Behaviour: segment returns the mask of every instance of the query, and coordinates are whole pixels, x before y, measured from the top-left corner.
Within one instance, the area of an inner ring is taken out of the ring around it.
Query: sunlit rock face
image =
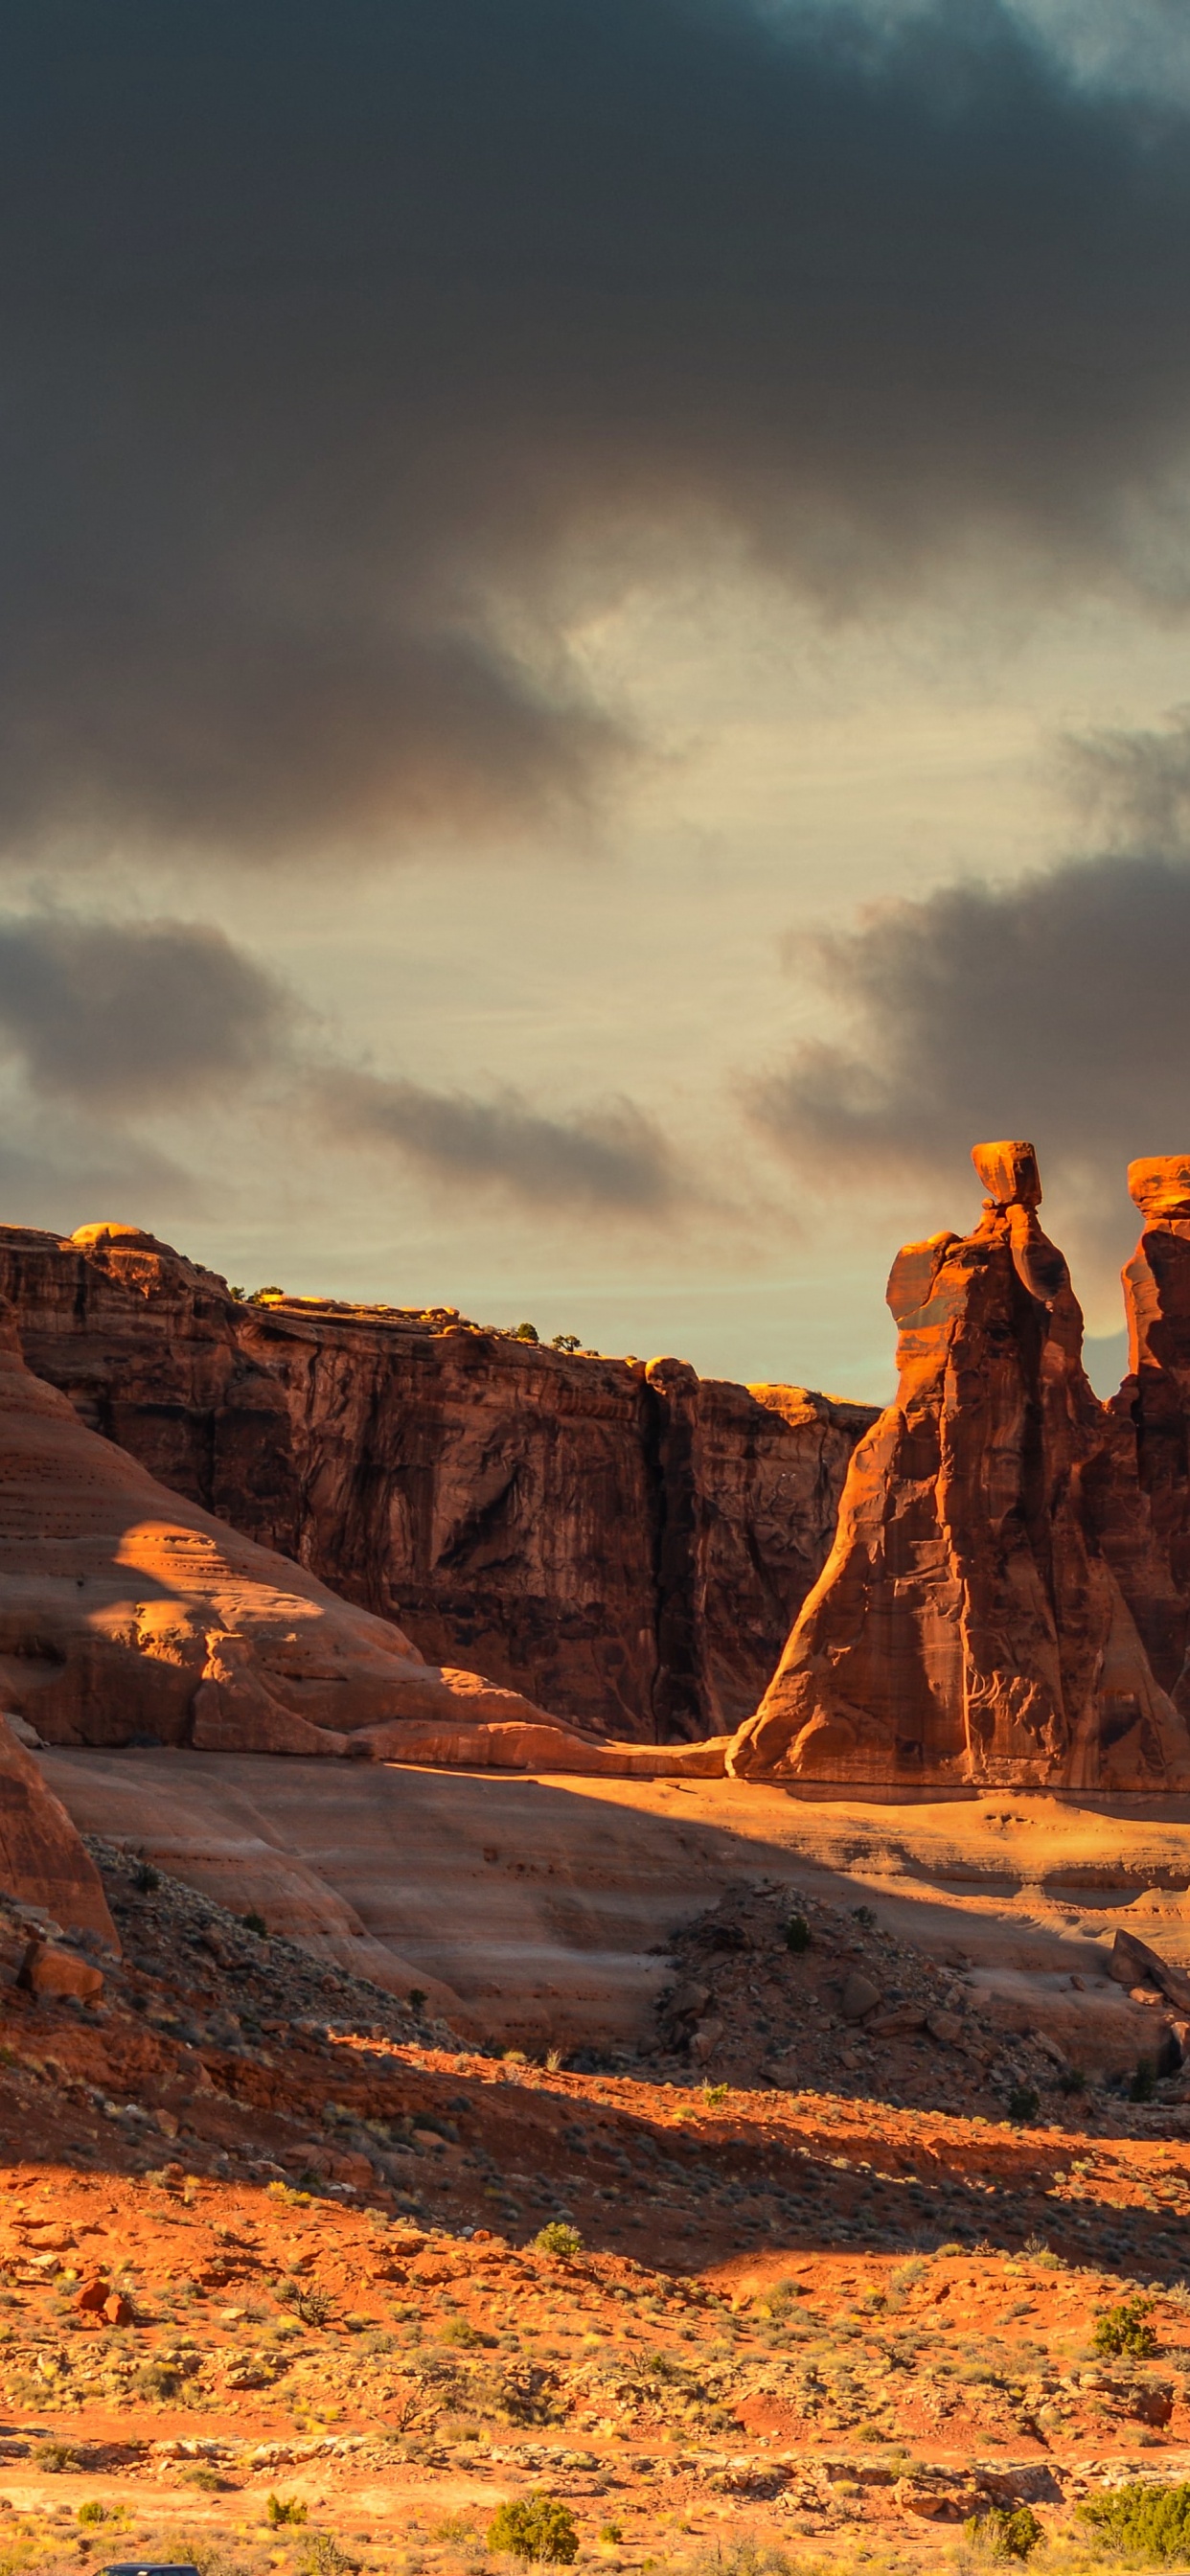
[[[765,1690],[793,1619],[829,1553],[847,1462],[875,1411],[784,1385],[751,1388],[701,1379],[678,1359],[626,1362],[566,1354],[470,1328],[457,1315],[286,1299],[239,1304],[221,1280],[131,1226],[89,1225],[68,1240],[19,1228],[0,1229],[0,1289],[11,1301],[28,1366],[68,1395],[80,1420],[133,1455],[165,1486],[315,1574],[346,1599],[396,1625],[435,1666],[470,1668],[575,1724],[641,1742],[697,1740],[733,1730]]]
[[[448,1732],[462,1724],[549,1725],[547,1714],[520,1695],[494,1688],[476,1673],[431,1667],[397,1627],[337,1598],[307,1570],[250,1541],[188,1499],[164,1488],[130,1455],[84,1426],[66,1397],[27,1369],[11,1308],[0,1312],[0,1705],[51,1744],[113,1745],[139,1741],[271,1753],[343,1753],[370,1729],[412,1721]]]
[[[835,1548],[793,1629],[771,1687],[737,1736],[728,1763],[740,1776],[920,1784],[975,1782],[1117,1788],[1190,1786],[1190,1735],[1170,1693],[1175,1651],[1165,1657],[1169,1681],[1160,1680],[1139,1629],[1171,1592],[1138,1467],[1132,1421],[1098,1401],[1081,1365],[1082,1319],[1063,1257],[1040,1228],[1037,1160],[1027,1142],[1012,1140],[977,1147],[972,1158],[989,1194],[973,1235],[940,1234],[897,1255],[887,1295],[899,1328],[897,1398],[857,1448],[844,1491]]]

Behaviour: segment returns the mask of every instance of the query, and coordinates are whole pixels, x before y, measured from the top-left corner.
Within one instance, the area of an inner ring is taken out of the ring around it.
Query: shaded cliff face
[[[977,1232],[904,1247],[890,1277],[889,1302],[900,1327],[898,1397],[856,1451],[842,1502],[837,1540],[822,1578],[796,1623],[772,1685],[728,1757],[739,1775],[851,1781],[1047,1783],[1124,1788],[1190,1783],[1190,1735],[1147,1656],[1137,1617],[1169,1590],[1138,1475],[1134,1433],[1096,1399],[1081,1365],[1082,1319],[1062,1257],[1042,1233],[1035,1211],[1041,1194],[1031,1147],[1015,1144],[974,1149],[977,1167],[992,1193]]]
[[[347,1599],[397,1624],[433,1664],[470,1666],[558,1714],[638,1741],[691,1739],[731,1729],[757,1704],[797,1609],[827,1557],[850,1453],[874,1412],[787,1387],[746,1388],[701,1379],[677,1360],[638,1365],[567,1355],[480,1333],[445,1312],[424,1315],[304,1304],[238,1305],[221,1280],[130,1228],[92,1227],[67,1241],[22,1229],[0,1230],[0,1291],[11,1300],[28,1367],[68,1395],[82,1421],[124,1448],[164,1484],[309,1569]]]

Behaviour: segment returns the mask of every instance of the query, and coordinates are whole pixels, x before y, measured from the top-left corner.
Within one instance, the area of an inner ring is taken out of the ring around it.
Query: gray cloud
[[[1190,864],[1178,857],[1112,855],[1077,862],[1012,884],[961,883],[875,909],[854,928],[798,942],[790,961],[833,996],[851,1030],[845,1042],[808,1041],[747,1092],[748,1113],[765,1138],[819,1186],[963,1174],[969,1147],[979,1137],[1029,1135],[1041,1151],[1044,1177],[1082,1209],[1082,1233],[1114,1244],[1131,1223],[1123,1186],[1123,1164],[1138,1154],[1184,1151],[1190,1142],[1190,1047],[1184,998],[1190,977]]]
[[[63,833],[98,848],[135,839],[257,854],[546,817],[588,799],[623,739],[568,666],[551,600],[572,549],[612,586],[635,572],[641,535],[725,522],[792,577],[837,602],[925,574],[950,547],[1020,541],[1055,575],[1129,581],[1184,604],[1190,576],[1184,473],[1190,417],[1190,110],[1098,88],[996,0],[869,13],[742,0],[500,0],[237,0],[9,0],[0,109],[5,387],[0,449],[0,842],[18,853]]]
[[[118,925],[53,913],[0,918],[0,1052],[18,1063],[34,1096],[70,1101],[84,1111],[151,1114],[262,1070],[275,1056],[294,1011],[283,991],[216,929],[173,921]]]
[[[510,1089],[485,1100],[354,1069],[319,1052],[292,996],[215,928],[182,922],[112,923],[58,912],[0,917],[0,1056],[22,1080],[21,1134],[10,1129],[0,1179],[16,1187],[44,1158],[46,1114],[69,1112],[69,1134],[58,1115],[50,1168],[61,1177],[99,1162],[115,1176],[143,1168],[156,1182],[173,1178],[172,1168],[133,1138],[160,1111],[184,1111],[229,1090],[241,1116],[251,1116],[270,1098],[289,1114],[296,1110],[336,1147],[385,1151],[450,1189],[495,1185],[524,1205],[657,1217],[680,1195],[676,1161],[660,1129],[626,1099],[553,1116]]]
[[[679,1192],[674,1158],[660,1129],[629,1101],[619,1101],[558,1117],[543,1115],[515,1091],[505,1091],[489,1101],[432,1091],[415,1083],[341,1069],[314,1079],[320,1113],[336,1139],[354,1146],[387,1149],[446,1185],[492,1185],[531,1207],[598,1210],[606,1214],[653,1217],[667,1210]]]
[[[1133,853],[1190,849],[1190,709],[1176,709],[1159,729],[1106,728],[1070,740],[1065,747],[1066,768],[1073,796],[1104,842]]]

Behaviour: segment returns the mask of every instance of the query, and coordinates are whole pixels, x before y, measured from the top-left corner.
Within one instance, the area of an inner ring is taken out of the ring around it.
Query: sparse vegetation
[[[1026,2126],[1036,2124],[1040,2114],[1040,2096],[1033,2087],[1019,2084],[1013,2087],[1008,2095],[1007,2112],[1009,2121],[1015,2126]]]
[[[295,2497],[282,2497],[271,2491],[266,2499],[266,2520],[271,2528],[304,2525],[308,2519],[308,2504]]]
[[[1128,2097],[1132,2102],[1142,2103],[1151,2101],[1154,2097],[1156,2086],[1156,2066],[1150,2058],[1142,2057],[1137,2063],[1128,2090]]]
[[[572,2259],[582,2251],[583,2240],[577,2228],[566,2222],[558,2220],[549,2222],[539,2230],[534,2241],[539,2250],[555,2255]]]
[[[1131,2558],[1152,2561],[1184,2560],[1190,2557],[1190,2484],[1164,2485],[1135,2481],[1087,2500],[1077,2508],[1079,2518],[1093,2528],[1101,2540]]]
[[[1148,2321],[1153,2302],[1139,2295],[1109,2307],[1096,2320],[1093,2339],[1095,2351],[1100,2354],[1141,2359],[1152,2355],[1159,2349],[1156,2331]]]
[[[578,2533],[570,2509],[559,2499],[543,2492],[501,2504],[489,2527],[486,2544],[491,2552],[511,2554],[524,2562],[570,2565],[578,2555]]]
[[[985,2515],[972,2517],[965,2523],[964,2534],[970,2544],[981,2553],[997,2559],[1025,2560],[1045,2537],[1043,2527],[1029,2506],[1025,2504],[1014,2508],[991,2508]]]
[[[785,1926],[785,1943],[788,1950],[795,1954],[804,1953],[811,1945],[811,1933],[809,1924],[802,1914],[793,1914],[788,1919]]]

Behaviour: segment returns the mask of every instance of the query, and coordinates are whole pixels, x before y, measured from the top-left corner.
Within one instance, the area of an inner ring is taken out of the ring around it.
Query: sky
[[[978,1219],[971,1143],[1016,1134],[1038,1145],[1048,1225],[1071,1259],[1104,1392],[1121,1371],[1119,1267],[1136,1236],[1126,1163],[1190,1144],[1190,23],[1179,0],[334,0],[4,0],[0,103],[0,1172],[5,1220],[67,1231],[101,1217],[142,1225],[240,1284],[460,1310],[747,1380],[786,1379],[878,1401],[894,1383],[884,1283],[898,1243]]]

